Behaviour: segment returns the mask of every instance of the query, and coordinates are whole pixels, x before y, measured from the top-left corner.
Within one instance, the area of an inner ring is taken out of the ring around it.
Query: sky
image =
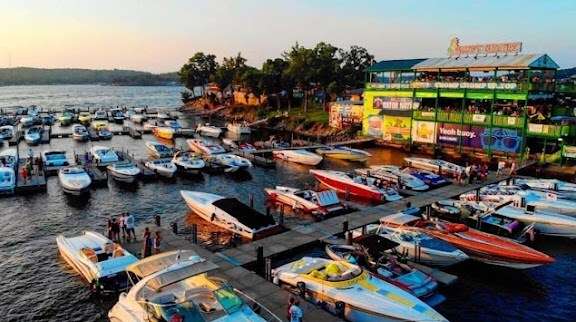
[[[130,69],[157,72],[177,71],[196,51],[215,54],[220,58],[241,52],[250,65],[260,67],[264,59],[276,57],[297,42],[305,46],[312,46],[322,40],[343,48],[355,45],[366,47],[378,60],[391,59],[437,57],[444,57],[451,37],[458,36],[462,44],[522,41],[525,53],[547,53],[563,68],[576,67],[576,0],[539,1],[535,0],[419,0],[291,0],[287,1],[267,0],[114,0],[86,1],[82,0],[2,0],[0,15],[0,67],[19,66],[58,68]]]

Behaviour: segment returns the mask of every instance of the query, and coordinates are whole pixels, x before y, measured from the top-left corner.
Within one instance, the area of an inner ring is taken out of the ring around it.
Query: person
[[[118,242],[120,239],[120,225],[117,219],[118,218],[113,217],[112,220],[112,232],[113,240]]]
[[[499,160],[497,167],[497,171],[496,175],[499,176],[502,174],[506,164],[504,160]]]
[[[158,254],[160,253],[160,249],[161,239],[160,232],[158,231],[156,231],[155,234],[153,241],[153,250],[154,254]]]
[[[109,218],[107,221],[107,233],[108,239],[112,240],[113,238],[112,220],[112,218]]]
[[[292,322],[302,322],[303,320],[303,312],[301,308],[299,306],[300,302],[296,299],[292,297],[291,297],[289,309],[289,321]]]
[[[24,183],[26,183],[28,180],[28,172],[27,167],[22,167],[21,174],[22,178],[24,179]]]
[[[26,163],[26,167],[28,175],[31,178],[33,174],[33,172],[32,161],[30,160]]]
[[[143,257],[147,257],[151,255],[151,251],[152,243],[151,235],[150,231],[148,227],[146,227],[143,236],[143,253],[142,251]]]
[[[513,161],[510,167],[509,177],[510,176],[515,176],[516,174],[516,163],[517,162]]]
[[[121,213],[119,217],[119,223],[120,229],[122,233],[122,238],[125,239],[126,239],[126,228],[125,217],[125,213]]]
[[[134,241],[136,241],[135,228],[135,221],[134,216],[130,213],[126,213],[126,216],[124,217],[126,230],[128,240],[130,241],[131,239],[131,234],[134,239]]]

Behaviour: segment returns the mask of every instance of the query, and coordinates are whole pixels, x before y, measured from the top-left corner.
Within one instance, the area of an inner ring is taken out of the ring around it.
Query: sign
[[[468,142],[476,138],[478,134],[473,131],[469,130],[463,130],[460,125],[452,124],[440,124],[438,128],[438,142],[442,144],[455,145],[459,145],[464,141]]]
[[[415,81],[411,83],[411,88],[429,88],[452,89],[498,89],[513,90],[518,88],[518,84],[513,82],[509,83],[485,82],[427,82]]]
[[[375,96],[373,99],[373,109],[398,110],[410,110],[412,107],[412,98],[397,97],[393,97]]]
[[[564,145],[562,150],[562,154],[564,157],[571,158],[576,158],[576,146],[572,146]]]
[[[484,123],[486,119],[486,115],[482,114],[473,114],[472,119],[473,122]]]
[[[367,135],[379,138],[383,137],[382,136],[382,116],[378,115],[374,115],[369,117],[368,116],[367,123],[368,121],[368,125],[367,132],[366,130]]]
[[[383,122],[383,126],[382,131],[383,135],[383,139],[387,141],[408,141],[410,138],[410,132],[411,118],[407,117],[385,116]]]
[[[455,124],[440,124],[438,128],[438,142],[447,145],[463,145],[461,146],[477,149],[505,152],[506,153],[519,153],[521,149],[523,140],[520,130],[500,128],[492,128],[491,132],[489,128],[479,127],[470,127],[466,126],[462,127]]]
[[[459,56],[474,56],[478,55],[499,54],[517,54],[521,52],[522,48],[522,42],[494,43],[483,44],[465,45],[460,45],[460,40],[456,36],[450,40],[450,45],[448,49],[448,54],[450,57]]]
[[[334,128],[341,129],[345,128],[362,123],[363,113],[363,106],[349,103],[344,103],[336,102],[330,105],[329,121],[329,125]]]
[[[412,142],[428,143],[432,144],[436,142],[436,123],[428,121],[412,121]]]

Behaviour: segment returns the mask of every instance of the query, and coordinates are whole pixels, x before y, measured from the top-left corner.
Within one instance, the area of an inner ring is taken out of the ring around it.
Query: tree
[[[240,77],[241,81],[243,87],[253,94],[258,97],[259,102],[260,104],[260,97],[262,94],[262,87],[261,87],[263,75],[261,71],[256,68],[252,67],[247,67],[245,69]]]
[[[240,84],[242,75],[248,67],[246,64],[246,59],[241,56],[241,53],[238,53],[235,57],[223,58],[223,62],[215,72],[212,78],[220,87],[222,89],[226,88],[229,84]]]
[[[269,96],[272,95],[276,96],[277,107],[279,111],[281,105],[280,100],[280,92],[287,89],[291,88],[293,82],[290,81],[284,72],[289,64],[281,58],[277,58],[275,59],[269,59],[264,62],[262,68],[262,75],[260,87],[265,94]]]
[[[352,88],[359,88],[364,86],[365,74],[365,70],[374,63],[374,56],[369,53],[365,48],[358,46],[351,46],[349,50],[340,50],[340,55],[342,58],[342,66],[341,74],[343,77],[343,84]]]
[[[313,63],[314,55],[314,51],[311,49],[303,47],[296,43],[291,49],[283,54],[284,59],[287,61],[288,65],[284,72],[287,78],[292,79],[296,85],[300,87],[304,92],[304,113],[307,113],[308,99],[308,91],[310,88],[314,77],[314,73],[311,67]]]
[[[330,44],[324,42],[320,42],[314,47],[313,52],[312,66],[311,66],[313,74],[312,77],[313,81],[322,89],[324,96],[323,103],[325,102],[325,98],[328,88],[335,90],[341,87],[341,68],[342,60],[339,55],[340,49]]]
[[[189,59],[187,63],[182,66],[178,74],[180,77],[182,83],[186,87],[194,92],[194,88],[201,85],[203,94],[204,94],[204,87],[208,82],[211,75],[213,75],[218,67],[218,63],[216,61],[216,56],[211,54],[205,54],[202,52],[197,52]]]

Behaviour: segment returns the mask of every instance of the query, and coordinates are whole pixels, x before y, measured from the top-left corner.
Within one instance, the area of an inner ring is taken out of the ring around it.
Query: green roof
[[[371,66],[366,70],[369,72],[377,72],[398,71],[407,71],[412,70],[413,66],[426,60],[427,59],[403,59],[401,60],[391,60],[381,61]]]

